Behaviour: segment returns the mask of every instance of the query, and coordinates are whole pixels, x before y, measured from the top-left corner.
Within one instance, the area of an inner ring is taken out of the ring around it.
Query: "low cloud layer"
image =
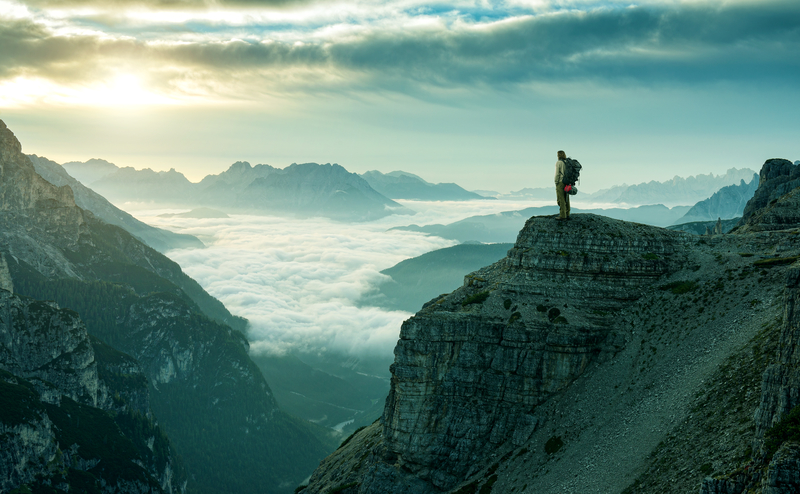
[[[378,272],[407,258],[452,245],[452,241],[408,232],[386,231],[393,226],[415,223],[450,222],[475,214],[487,214],[520,207],[520,203],[506,203],[499,201],[475,201],[468,203],[408,203],[409,207],[429,210],[413,217],[391,217],[367,224],[343,224],[320,218],[301,220],[260,216],[234,216],[224,219],[163,218],[148,212],[136,214],[141,219],[155,225],[199,236],[210,246],[205,249],[172,251],[167,254],[211,294],[221,300],[233,313],[248,318],[251,324],[249,335],[253,352],[283,353],[289,351],[330,353],[361,358],[389,358],[396,343],[402,321],[410,317],[410,313],[355,306],[361,295],[388,278]]]
[[[250,87],[254,96],[264,92],[379,89],[410,92],[419,88],[497,86],[532,83],[556,84],[566,82],[652,85],[726,81],[789,83],[800,74],[800,4],[792,1],[770,0],[761,2],[655,3],[637,7],[584,3],[573,10],[497,5],[481,8],[453,4],[450,8],[424,4],[365,4],[341,17],[317,4],[318,13],[309,17],[268,15],[261,11],[228,11],[195,18],[156,10],[148,17],[126,16],[125,10],[108,19],[108,12],[61,11],[57,17],[51,10],[17,6],[10,15],[0,15],[0,79],[41,78],[65,84],[90,84],[124,71],[140,74],[152,91],[172,95],[213,94],[228,97]]]

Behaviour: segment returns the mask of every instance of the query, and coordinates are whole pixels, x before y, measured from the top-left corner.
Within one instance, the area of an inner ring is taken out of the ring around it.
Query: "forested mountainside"
[[[230,314],[223,305],[182,272],[179,266],[120,228],[106,224],[77,206],[70,186],[56,187],[39,176],[11,131],[0,121],[0,238],[1,280],[17,294],[40,300],[51,300],[83,321],[89,334],[137,360],[149,389],[149,403],[155,420],[183,461],[187,472],[187,489],[197,493],[290,492],[293,485],[303,479],[332,446],[324,431],[280,411],[263,376],[248,355],[248,343],[242,332],[247,322]],[[58,443],[62,450],[71,447],[70,438]]]
[[[800,387],[796,373],[798,274],[800,270],[800,189],[790,187],[798,167],[785,160],[768,160],[761,169],[759,189],[747,207],[740,226],[731,234],[700,236],[585,214],[573,215],[570,223],[539,216],[528,219],[506,258],[466,276],[462,288],[433,300],[403,325],[395,353],[390,394],[381,419],[351,437],[317,469],[301,492],[457,494],[534,492],[717,493],[788,493],[800,490]]]
[[[380,272],[390,277],[373,291],[365,294],[360,302],[365,305],[372,305],[394,310],[402,310],[413,313],[420,309],[424,303],[444,293],[448,293],[461,284],[464,273],[470,272],[504,257],[513,244],[461,244],[429,252],[417,257],[405,260]]]

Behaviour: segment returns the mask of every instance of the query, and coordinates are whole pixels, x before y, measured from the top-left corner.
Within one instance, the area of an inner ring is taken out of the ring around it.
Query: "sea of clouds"
[[[252,352],[280,354],[291,352],[330,354],[361,359],[390,359],[402,322],[412,315],[406,312],[356,306],[361,296],[389,278],[379,272],[405,259],[453,245],[457,242],[418,233],[389,229],[396,226],[448,223],[479,214],[491,214],[541,205],[534,202],[488,201],[443,202],[398,201],[418,213],[412,216],[393,215],[376,221],[360,223],[343,223],[323,218],[302,219],[272,216],[232,215],[228,218],[199,219],[158,216],[164,213],[175,213],[181,210],[135,209],[136,205],[124,206],[141,220],[149,224],[177,232],[195,235],[207,245],[206,249],[180,249],[167,252],[168,256],[179,264],[187,274],[195,279],[212,295],[221,300],[232,313],[247,318],[250,322],[248,333]]]

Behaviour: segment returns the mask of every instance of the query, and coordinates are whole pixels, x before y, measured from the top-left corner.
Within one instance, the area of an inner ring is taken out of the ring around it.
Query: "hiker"
[[[570,208],[569,196],[565,191],[564,176],[566,172],[566,166],[565,161],[567,157],[564,151],[560,149],[557,153],[558,162],[556,162],[555,173],[555,181],[557,200],[560,210],[558,219],[562,221],[569,220]]]

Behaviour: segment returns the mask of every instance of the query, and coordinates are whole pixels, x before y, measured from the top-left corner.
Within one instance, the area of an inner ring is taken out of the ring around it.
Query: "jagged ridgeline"
[[[758,189],[734,233],[701,236],[586,214],[573,214],[571,222],[558,222],[546,215],[529,218],[505,259],[467,275],[461,288],[434,299],[403,324],[395,352],[390,392],[381,420],[357,432],[319,466],[301,493],[383,494],[584,493],[690,493],[800,493],[800,389],[798,367],[798,294],[800,290],[800,167],[785,160],[768,160],[761,171]]]
[[[137,363],[149,391],[147,417],[164,432],[185,466],[188,491],[213,493],[290,492],[332,447],[324,431],[280,412],[262,374],[248,356],[248,343],[242,332],[247,321],[231,315],[223,305],[182,272],[179,266],[120,228],[106,224],[76,205],[70,187],[55,187],[38,175],[13,134],[0,123],[0,283],[15,293],[40,300],[51,300],[78,315],[90,333]],[[15,345],[14,326],[5,333],[3,344],[10,348]],[[120,431],[145,427],[115,419]],[[56,437],[57,446],[63,451],[71,447],[70,440]],[[77,463],[76,471],[93,474],[91,465]],[[9,385],[26,386],[13,378],[7,378]],[[111,409],[96,417],[114,416]],[[93,428],[84,421],[80,430]],[[5,370],[26,379],[3,364]],[[59,337],[70,340],[71,333]],[[55,421],[45,407],[44,413]]]

